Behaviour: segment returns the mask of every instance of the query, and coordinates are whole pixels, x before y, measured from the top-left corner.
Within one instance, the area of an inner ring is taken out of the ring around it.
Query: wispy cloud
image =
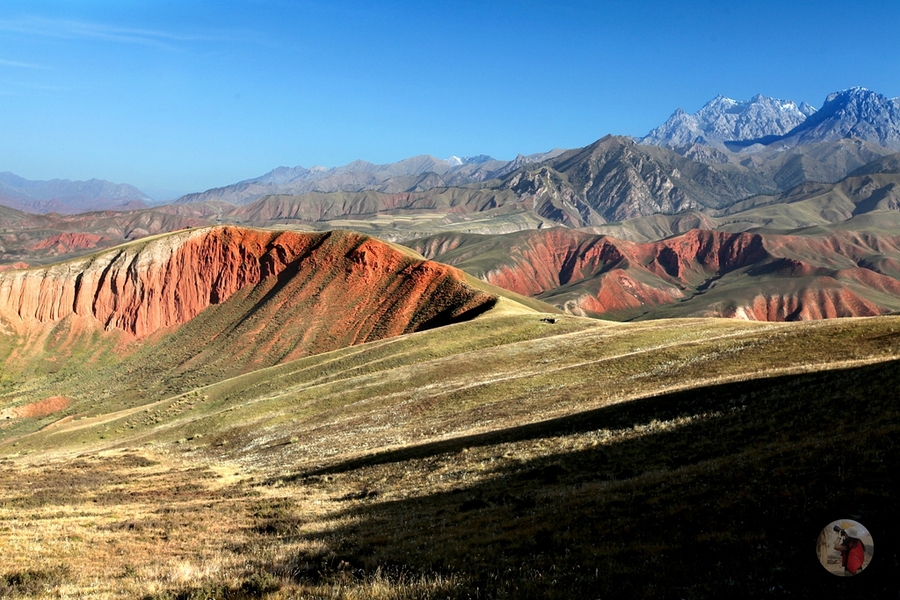
[[[175,49],[182,43],[210,41],[243,41],[250,36],[236,32],[218,32],[199,34],[192,33],[188,34],[149,29],[122,27],[95,22],[49,19],[32,17],[15,20],[0,20],[0,31],[35,36],[49,37],[63,39],[81,39],[153,46],[169,49]]]
[[[42,65],[9,60],[0,58],[0,67],[7,67],[28,69],[45,70],[50,68]]]

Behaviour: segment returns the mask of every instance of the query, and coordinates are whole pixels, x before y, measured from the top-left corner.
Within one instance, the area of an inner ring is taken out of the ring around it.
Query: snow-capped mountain
[[[724,149],[724,142],[738,140],[752,140],[769,136],[781,136],[795,128],[817,111],[805,102],[798,105],[794,101],[771,98],[759,94],[747,101],[739,101],[719,95],[693,114],[689,114],[680,108],[663,124],[638,141],[642,144],[661,146],[675,149],[689,147],[695,143]]]
[[[860,139],[900,151],[900,98],[890,98],[862,87],[856,87],[830,94],[821,109],[776,142],[791,146],[814,142],[838,140],[848,138]]]
[[[709,147],[719,150],[746,151],[764,150],[768,148],[792,148],[797,146],[851,139],[861,140],[884,148],[900,150],[900,98],[890,98],[862,87],[855,87],[830,94],[818,111],[806,103],[797,104],[793,101],[768,98],[759,94],[748,101],[738,101],[719,95],[693,115],[679,109],[664,123],[637,141],[642,144],[672,148],[686,156],[700,147]],[[701,162],[716,162],[724,159],[720,156],[700,158]]]

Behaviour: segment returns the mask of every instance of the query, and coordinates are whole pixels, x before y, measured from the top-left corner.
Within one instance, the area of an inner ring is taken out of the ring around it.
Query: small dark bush
[[[59,586],[65,581],[69,574],[69,568],[63,565],[45,570],[28,570],[0,575],[0,598],[12,598],[32,596]]]

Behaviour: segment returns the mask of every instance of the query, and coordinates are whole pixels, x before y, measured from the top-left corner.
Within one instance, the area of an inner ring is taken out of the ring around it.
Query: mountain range
[[[668,122],[640,140],[609,135],[583,148],[519,157],[511,162],[485,156],[443,159],[422,155],[392,164],[378,165],[361,161],[334,168],[280,167],[257,178],[187,196],[170,205],[78,215],[35,215],[9,208],[0,215],[0,269],[40,265],[176,229],[225,223],[305,230],[353,229],[410,246],[427,257],[456,264],[486,282],[505,283],[515,291],[532,293],[555,305],[579,314],[623,318],[697,314],[777,319],[884,313],[898,308],[885,292],[898,275],[890,264],[899,259],[889,227],[897,221],[900,166],[893,144],[899,122],[896,101],[859,87],[830,95],[821,109],[759,95],[743,103],[719,96],[692,116],[678,110]],[[710,262],[697,241],[670,246],[664,239],[688,239],[692,230],[716,232],[718,243],[730,245],[744,233],[759,234],[767,252],[739,262]],[[596,246],[625,258],[584,267],[581,279],[559,273],[536,285],[521,273],[544,269],[554,261],[538,252],[521,253],[522,247],[565,245],[566,265],[594,260],[578,254]],[[7,176],[19,189],[49,198],[57,190],[91,188],[97,197],[141,194],[132,188],[100,182],[30,182]],[[687,280],[648,266],[660,252],[671,253],[676,246],[679,260],[704,277]],[[561,242],[565,235],[547,233],[560,226],[580,231],[594,242]],[[844,231],[866,231],[869,238],[859,244],[836,243]],[[484,248],[475,264],[460,247]],[[759,308],[760,297],[782,304],[784,309]],[[791,269],[769,266],[783,259],[797,262]],[[823,259],[819,251],[833,245],[836,258]],[[782,298],[779,291],[792,276],[791,291]],[[528,256],[526,262],[508,263],[514,256]],[[466,241],[470,235],[495,237]]]
[[[719,95],[691,115],[678,108],[667,121],[638,140],[643,144],[662,146],[673,149],[686,148],[694,144],[708,145],[724,150],[726,142],[737,140],[752,140],[770,136],[785,135],[815,113],[816,109],[805,103],[798,105],[793,101],[769,98],[759,94],[746,101],[738,101]]]
[[[627,137],[611,143],[609,136],[586,148],[566,151],[559,149],[505,161],[486,156],[443,159],[423,155],[384,165],[358,161],[339,167],[280,167],[256,178],[180,197],[175,205],[216,201],[238,206],[247,205],[271,195],[294,196],[310,193],[416,193],[448,188],[513,189],[527,200],[544,205],[534,212],[570,226],[591,225],[643,215],[708,207],[715,208],[760,193],[781,192],[808,181],[834,182],[867,163],[900,149],[900,103],[860,87],[829,94],[819,111],[807,104],[757,95],[745,102],[718,96],[691,115],[679,109],[665,123],[637,141],[638,147],[627,148]],[[29,181],[8,173],[0,175],[0,204],[34,213],[56,212],[70,214],[95,210],[144,208],[152,199],[132,186],[96,180],[75,183],[65,180]],[[568,185],[568,176],[575,176],[574,188]],[[593,163],[589,166],[576,164],[581,160]]]
[[[386,193],[417,192],[436,188],[460,186],[498,178],[526,164],[541,162],[564,152],[558,149],[547,152],[526,156],[520,155],[512,161],[503,161],[484,155],[474,157],[442,159],[427,155],[417,156],[389,164],[375,164],[360,160],[341,167],[327,168],[279,167],[261,176],[223,187],[184,196],[175,201],[180,204],[217,200],[237,205],[246,205],[268,195],[294,195],[312,192],[351,192],[374,191]]]
[[[679,110],[666,123],[635,142],[625,137],[607,136],[584,148],[529,156],[506,162],[484,157],[449,161],[423,155],[385,166],[360,161],[334,169],[281,167],[263,176],[179,199],[180,204],[215,200],[241,206],[272,197],[299,197],[315,220],[361,215],[357,208],[338,216],[333,203],[326,209],[314,209],[320,197],[306,195],[314,192],[352,194],[375,192],[391,195],[380,208],[371,193],[365,203],[370,214],[400,210],[416,210],[423,205],[419,198],[432,198],[453,187],[455,197],[473,197],[456,203],[477,211],[486,207],[474,199],[489,190],[497,192],[490,209],[513,202],[526,207],[540,217],[575,228],[661,213],[672,214],[686,210],[718,210],[755,195],[783,192],[807,182],[835,182],[868,163],[900,150],[900,114],[896,101],[859,87],[831,94],[819,111],[806,104],[757,96],[743,103],[719,96],[691,116]],[[411,194],[417,201],[395,203],[398,194]],[[513,199],[499,198],[506,190],[513,192]],[[358,207],[360,202],[351,200],[340,204]],[[287,218],[287,213],[270,217]]]
[[[127,210],[147,207],[153,200],[134,186],[124,184],[115,184],[104,180],[72,181],[64,179],[55,179],[47,181],[39,181],[27,180],[9,172],[2,172],[0,176],[0,205],[40,214],[52,212],[71,214],[99,210]]]

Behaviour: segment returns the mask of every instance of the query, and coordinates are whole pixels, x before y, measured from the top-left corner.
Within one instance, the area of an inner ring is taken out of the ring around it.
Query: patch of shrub
[[[33,596],[57,587],[66,581],[69,574],[69,568],[63,564],[49,569],[35,570],[27,570],[0,575],[0,598],[16,598]]]

